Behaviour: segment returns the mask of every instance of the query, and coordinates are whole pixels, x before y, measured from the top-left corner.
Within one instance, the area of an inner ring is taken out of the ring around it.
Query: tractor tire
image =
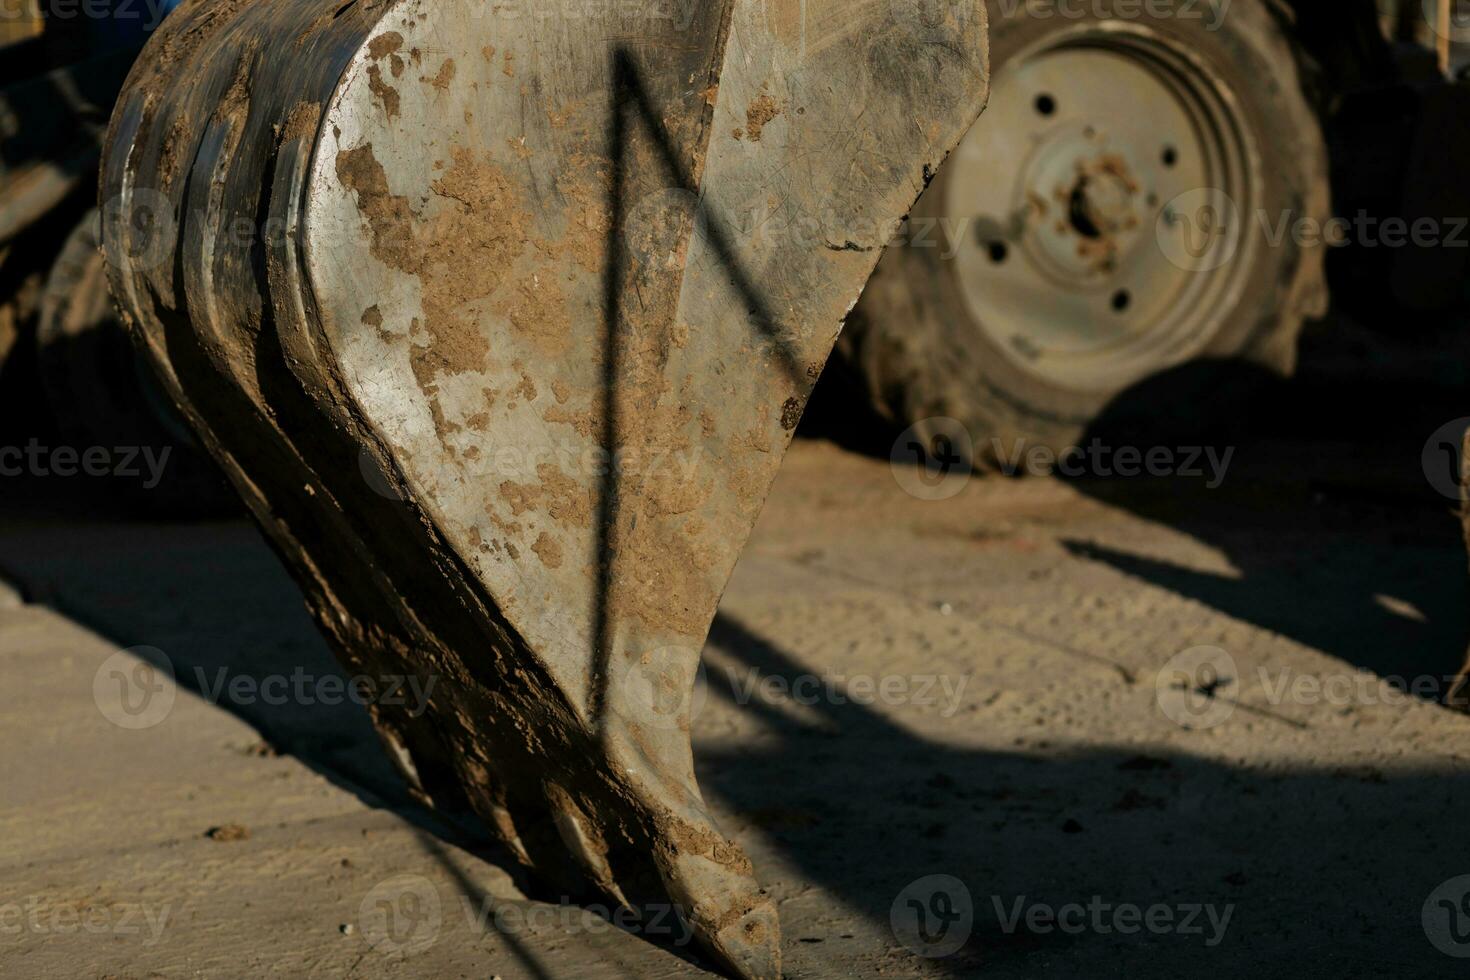
[[[1308,101],[1289,26],[1268,0],[1240,0],[1216,23],[1203,5],[1198,18],[1150,18],[1135,4],[1099,3],[1046,17],[991,0],[992,93],[989,108],[937,175],[888,249],[839,341],[838,350],[881,417],[951,446],[962,430],[975,466],[1014,472],[1017,455],[1040,445],[1063,457],[1102,417],[1123,422],[1131,411],[1179,426],[1202,426],[1228,402],[1209,388],[1227,388],[1225,362],[1251,364],[1250,379],[1291,374],[1303,321],[1326,313],[1325,247],[1310,231],[1326,229],[1331,215],[1326,146],[1320,119]],[[1164,409],[1156,396],[1121,398],[1130,388],[1188,362],[1191,388]]]
[[[99,215],[92,209],[74,228],[52,266],[42,292],[36,330],[36,347],[41,386],[58,431],[83,459],[90,448],[104,450],[107,463],[97,469],[124,493],[132,507],[151,516],[190,519],[225,517],[242,513],[239,502],[209,458],[202,454],[131,342],[113,307],[99,245]]]

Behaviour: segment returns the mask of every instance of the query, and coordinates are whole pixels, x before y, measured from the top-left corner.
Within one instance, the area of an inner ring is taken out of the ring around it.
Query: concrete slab
[[[789,976],[1018,977],[1340,974],[1459,975],[1452,934],[1433,897],[1470,865],[1453,832],[1470,773],[1470,721],[1379,682],[1454,673],[1461,652],[1463,561],[1453,513],[1356,495],[1319,466],[1310,480],[1268,447],[1245,455],[1215,492],[1178,482],[973,481],[948,502],[910,498],[882,462],[806,441],[795,448],[725,599],[708,650],[694,742],[700,777],[725,825],[751,855],[782,910]],[[585,912],[530,900],[507,860],[419,810],[397,788],[358,706],[232,698],[228,681],[336,672],[272,555],[244,525],[151,526],[54,515],[36,519],[10,508],[0,518],[0,567],[43,604],[0,612],[0,662],[27,686],[0,720],[0,898],[0,964],[9,975],[242,975],[596,977],[704,975],[678,948],[656,947]],[[163,650],[179,681],[173,708],[152,728],[122,729],[99,708],[98,675],[122,647]],[[1178,654],[1201,646],[1224,650],[1231,666],[1209,698],[1173,691]],[[914,903],[931,912],[968,909],[937,947],[922,944]],[[212,840],[206,832],[236,824],[250,829],[245,840]],[[952,904],[935,906],[934,874],[958,880],[944,885]],[[964,942],[943,957],[921,957],[961,934]]]

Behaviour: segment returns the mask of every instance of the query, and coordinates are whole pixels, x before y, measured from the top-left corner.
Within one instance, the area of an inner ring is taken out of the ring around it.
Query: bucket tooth
[[[740,848],[718,831],[695,781],[688,733],[698,656],[724,587],[841,325],[901,217],[982,107],[987,83],[984,4],[909,0],[747,0],[675,5],[557,5],[535,13],[467,0],[193,1],[172,15],[150,41],[120,100],[103,159],[104,243],[114,293],[167,388],[289,566],[336,654],[355,674],[415,677],[430,695],[422,711],[375,704],[374,719],[417,792],[441,806],[469,809],[555,887],[650,912],[676,910],[708,953],[734,976],[780,975],[777,913]]]

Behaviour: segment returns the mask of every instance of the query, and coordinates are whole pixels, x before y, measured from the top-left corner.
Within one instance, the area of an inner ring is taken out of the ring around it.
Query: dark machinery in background
[[[1327,311],[1329,273],[1339,303],[1355,310],[1443,311],[1462,301],[1469,250],[1431,244],[1371,249],[1352,237],[1340,248],[1298,237],[1295,222],[1330,231],[1331,215],[1418,218],[1470,213],[1470,185],[1460,178],[1470,145],[1470,91],[1446,71],[1452,50],[1431,4],[1257,0],[1179,5],[1179,17],[1144,18],[1135,4],[1009,4],[990,0],[994,88],[989,109],[938,175],[872,280],[839,343],[838,383],[898,427],[955,418],[972,438],[975,462],[992,466],[1000,443],[1068,446],[1131,385],[1186,362],[1243,361],[1289,376],[1304,322]],[[199,513],[228,506],[208,463],[196,452],[115,321],[96,247],[95,185],[98,149],[114,97],[151,24],[149,4],[121,5],[110,18],[44,16],[23,0],[0,25],[0,355],[23,353],[6,377],[36,377],[55,429],[77,444],[174,447],[167,484],[145,498],[165,511]],[[1166,407],[1141,406],[1186,427],[1232,403],[1201,390]]]
[[[201,516],[235,509],[232,497],[172,412],[118,321],[108,291],[98,244],[97,175],[100,153],[113,103],[147,35],[170,5],[134,3],[71,5],[48,14],[33,0],[10,1],[0,20],[0,238],[0,368],[9,414],[49,431],[69,445],[169,452],[163,482],[144,487],[145,475],[116,474],[115,485],[150,513]]]
[[[1462,177],[1470,160],[1470,90],[1450,75],[1450,32],[1465,19],[1445,1],[1236,0],[1232,3],[1038,3],[990,1],[993,92],[986,112],[939,173],[882,262],[839,342],[850,388],[897,428],[912,426],[940,452],[971,454],[978,465],[1006,469],[1005,455],[1039,444],[1064,453],[1104,415],[1127,435],[1192,434],[1250,404],[1248,377],[1291,376],[1303,327],[1333,306],[1368,321],[1432,320],[1464,299],[1470,249],[1454,247],[1455,215],[1470,215],[1470,186]],[[1166,395],[1140,386],[1188,363],[1189,383]],[[1390,244],[1383,221],[1426,221],[1423,234]]]

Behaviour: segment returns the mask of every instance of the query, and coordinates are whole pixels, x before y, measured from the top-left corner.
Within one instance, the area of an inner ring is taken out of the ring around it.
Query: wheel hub
[[[1248,138],[1229,107],[1196,65],[1159,35],[1090,29],[1069,31],[1010,58],[996,70],[990,106],[946,171],[943,200],[948,227],[971,229],[956,245],[954,269],[962,298],[980,329],[1011,359],[1045,381],[1075,389],[1115,390],[1200,352],[1223,322],[1224,306],[1211,300],[1246,263],[1234,262],[1206,271],[1174,261],[1157,239],[1158,220],[1171,200],[1205,187],[1243,205],[1250,201]]]
[[[1043,273],[1076,289],[1089,288],[1116,271],[1120,257],[1137,246],[1143,214],[1139,185],[1124,155],[1106,150],[1092,126],[1072,126],[1044,136],[1020,183],[1021,200],[1014,205],[1024,224],[1022,240],[1028,247],[1027,259],[1045,268]]]

